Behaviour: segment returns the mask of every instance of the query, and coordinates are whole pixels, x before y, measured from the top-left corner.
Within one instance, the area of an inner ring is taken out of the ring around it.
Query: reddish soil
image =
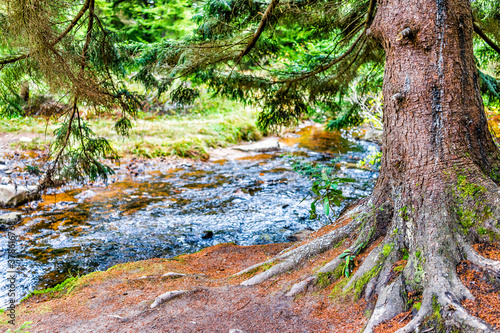
[[[499,277],[485,271],[481,270],[467,262],[462,262],[457,269],[461,279],[465,286],[469,288],[474,296],[476,300],[467,300],[462,303],[467,310],[472,314],[484,320],[497,329],[500,329],[500,281]],[[475,244],[474,247],[480,254],[487,258],[494,260],[500,260],[500,248],[499,244]]]

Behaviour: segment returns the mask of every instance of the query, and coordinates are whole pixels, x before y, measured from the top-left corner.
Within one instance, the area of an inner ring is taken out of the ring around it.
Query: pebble
[[[21,219],[22,214],[18,212],[11,212],[13,213],[8,213],[1,215],[0,216],[0,223],[13,224],[17,224]]]

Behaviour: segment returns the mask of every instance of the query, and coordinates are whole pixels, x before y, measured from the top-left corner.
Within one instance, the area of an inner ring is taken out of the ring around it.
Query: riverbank
[[[31,296],[16,308],[16,326],[32,321],[30,333],[127,332],[228,332],[232,333],[269,332],[359,332],[366,322],[375,304],[359,298],[357,291],[342,293],[341,288],[349,278],[333,274],[321,275],[315,283],[310,283],[304,291],[292,297],[287,295],[292,285],[307,278],[320,267],[337,256],[352,244],[355,239],[348,239],[329,250],[305,261],[303,265],[256,286],[249,287],[238,285],[244,280],[271,267],[266,267],[238,276],[234,274],[252,265],[313,240],[349,222],[350,217],[344,217],[334,226],[325,226],[301,242],[248,246],[239,246],[227,243],[206,248],[196,253],[178,256],[171,259],[153,259],[116,265],[107,270],[69,279],[59,286]],[[476,297],[476,301],[464,301],[463,305],[475,314],[496,327],[500,327],[498,292],[487,287],[486,277],[465,261],[457,268],[460,278]],[[410,321],[415,312],[410,306],[408,311],[376,328],[375,333],[392,333]],[[487,258],[500,260],[500,248],[476,247],[478,251]],[[353,274],[371,250],[370,248],[356,257]],[[8,317],[3,312],[0,316],[2,329],[14,328],[7,324]],[[179,291],[178,296],[166,300],[165,294]],[[418,296],[410,302],[419,303]]]
[[[298,244],[290,243],[255,246],[239,246],[232,244],[222,244],[204,249],[197,253],[179,256],[172,259],[154,259],[117,265],[104,272],[95,272],[69,282],[54,291],[32,296],[17,308],[17,322],[33,321],[31,332],[186,332],[348,332],[356,332],[368,320],[364,314],[365,301],[344,300],[332,302],[329,297],[336,284],[327,283],[320,287],[312,287],[309,292],[296,298],[283,296],[291,286],[305,277],[317,266],[341,253],[351,242],[347,241],[336,248],[312,259],[299,269],[254,287],[243,287],[238,284],[258,271],[237,277],[232,276],[241,270]],[[156,307],[150,308],[157,296],[173,290],[188,290],[186,294]],[[309,240],[332,230],[332,226],[327,226],[310,236]]]
[[[179,254],[196,252],[205,247],[221,243],[235,242],[239,245],[251,245],[287,242],[297,232],[307,229],[316,230],[330,221],[321,212],[318,219],[309,220],[311,179],[293,170],[296,162],[328,167],[333,176],[357,179],[355,183],[346,184],[342,189],[345,196],[351,200],[368,195],[376,177],[375,171],[356,168],[356,163],[363,159],[373,144],[354,140],[334,132],[325,132],[322,127],[305,124],[283,138],[269,137],[262,141],[220,149],[211,155],[214,160],[207,162],[175,158],[138,159],[133,158],[113,166],[116,172],[107,182],[99,181],[92,184],[70,184],[51,190],[43,196],[42,201],[30,203],[16,209],[24,216],[14,232],[20,237],[17,246],[24,274],[18,280],[18,296],[22,297],[32,290],[52,287],[72,275],[107,269],[118,263],[153,258],[168,258]],[[343,207],[332,207],[331,214],[336,215]],[[0,238],[0,247],[7,246],[6,238]],[[0,293],[0,301],[5,301],[6,293]]]

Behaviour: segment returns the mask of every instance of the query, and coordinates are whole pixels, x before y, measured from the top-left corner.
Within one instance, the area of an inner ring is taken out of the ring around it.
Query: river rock
[[[22,214],[18,212],[10,212],[12,213],[8,213],[1,215],[0,216],[0,224],[4,224],[13,225],[19,223],[21,219]]]
[[[3,164],[0,164],[0,171],[4,171],[8,169],[9,167]]]
[[[366,131],[364,136],[364,140],[372,142],[379,144],[383,143],[382,142],[383,131],[382,130],[370,129]]]
[[[20,222],[22,214],[18,212],[11,212],[13,213],[9,213],[1,215],[0,216],[0,231],[4,231],[8,230],[9,227],[17,224]]]
[[[202,236],[200,237],[203,239],[210,239],[212,238],[214,234],[213,231],[204,231]]]
[[[286,237],[288,240],[292,242],[301,241],[305,239],[314,232],[314,230],[310,228],[306,228],[306,229],[298,231]]]
[[[279,150],[280,148],[279,141],[274,138],[271,138],[260,141],[251,144],[243,145],[232,147],[232,149],[234,149],[246,152],[269,152]]]
[[[91,198],[97,195],[97,193],[91,190],[87,190],[79,194],[74,197],[75,199],[79,199],[79,202],[83,202],[86,199]]]
[[[36,200],[40,198],[40,195],[37,191],[37,186],[26,186],[4,185],[0,185],[0,206],[7,207],[14,206],[18,206],[30,201]]]

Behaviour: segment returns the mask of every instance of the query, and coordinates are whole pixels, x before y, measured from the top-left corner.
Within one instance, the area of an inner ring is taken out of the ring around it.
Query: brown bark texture
[[[253,285],[294,268],[308,258],[328,249],[355,232],[357,239],[349,249],[354,256],[365,250],[372,241],[383,239],[366,258],[344,288],[344,292],[360,289],[368,300],[374,300],[373,312],[364,332],[372,332],[377,325],[408,310],[408,295],[420,295],[421,306],[410,322],[396,333],[412,332],[435,326],[445,331],[482,332],[496,332],[489,324],[469,314],[462,305],[463,300],[474,298],[457,276],[457,266],[465,259],[494,278],[500,277],[500,262],[485,258],[474,251],[472,244],[480,242],[497,242],[500,234],[499,164],[500,154],[490,134],[479,89],[479,77],[473,53],[473,18],[469,0],[378,0],[375,17],[366,34],[380,42],[387,54],[383,88],[384,102],[384,133],[382,149],[383,154],[379,178],[372,195],[347,214],[352,216],[352,222],[316,240],[280,255],[264,263],[276,263],[271,268],[245,281],[243,285]],[[294,296],[303,291],[321,275],[333,272],[341,267],[344,260],[340,257],[327,264],[315,274],[292,287],[287,296]],[[404,256],[409,257],[406,266],[395,279],[394,266]],[[260,265],[256,265],[240,273],[248,272]]]

